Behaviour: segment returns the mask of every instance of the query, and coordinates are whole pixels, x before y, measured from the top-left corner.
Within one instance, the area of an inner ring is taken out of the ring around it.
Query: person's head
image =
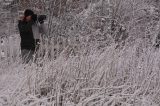
[[[32,15],[33,17],[34,13],[32,10],[28,9],[27,8],[24,12],[24,20],[27,21],[27,22],[32,20]]]

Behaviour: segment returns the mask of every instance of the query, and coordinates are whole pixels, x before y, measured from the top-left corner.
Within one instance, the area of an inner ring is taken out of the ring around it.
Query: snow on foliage
[[[48,9],[46,11],[48,15],[48,38],[43,39],[38,55],[34,57],[35,62],[32,62],[28,64],[22,64],[19,47],[20,40],[17,34],[13,34],[9,23],[6,34],[2,33],[0,48],[0,106],[81,106],[160,106],[159,79],[160,51],[153,46],[159,33],[159,12],[158,1],[146,0],[71,0],[67,0],[58,2],[57,0],[49,0],[47,5]],[[1,27],[6,27],[4,22]]]

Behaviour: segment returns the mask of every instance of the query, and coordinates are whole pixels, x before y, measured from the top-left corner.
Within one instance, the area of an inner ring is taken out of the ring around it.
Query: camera
[[[32,20],[35,22],[39,22],[41,24],[45,22],[43,21],[47,19],[47,16],[45,15],[41,15],[33,14],[32,16]]]

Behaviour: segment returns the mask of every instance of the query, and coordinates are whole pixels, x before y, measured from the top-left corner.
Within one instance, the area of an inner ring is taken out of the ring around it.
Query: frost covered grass
[[[19,63],[12,63],[8,65],[9,66],[1,69],[5,73],[1,73],[0,92],[0,105],[13,106],[51,106],[55,105],[60,106],[159,106],[159,99],[160,95],[159,92],[160,82],[159,84],[160,76],[159,69],[160,59],[159,50],[154,51],[154,48],[146,48],[140,47],[142,41],[137,40],[135,44],[129,47],[126,47],[121,50],[119,49],[115,49],[115,45],[106,48],[104,52],[95,52],[89,55],[84,55],[74,56],[66,58],[68,49],[64,50],[61,54],[57,59],[51,61],[47,58],[43,59],[40,63],[33,63],[26,65]]]
[[[62,11],[60,16],[54,17],[53,8],[55,5],[63,7],[65,3],[53,1],[50,1],[49,22],[48,29],[49,34],[52,39],[45,39],[42,43],[38,55],[33,59],[37,61],[29,64],[22,64],[19,47],[17,47],[19,40],[15,39],[13,43],[8,36],[6,39],[6,46],[2,57],[0,57],[0,106],[77,106],[160,106],[160,96],[159,92],[160,86],[159,82],[160,78],[159,68],[160,62],[160,51],[156,50],[152,47],[159,32],[159,22],[157,9],[156,5],[152,5],[151,0],[112,0],[111,2],[108,0],[89,0],[85,2],[77,0],[72,1],[68,0],[66,4],[66,12]]]

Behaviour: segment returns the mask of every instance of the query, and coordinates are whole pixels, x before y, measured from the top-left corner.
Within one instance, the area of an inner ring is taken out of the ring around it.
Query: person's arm
[[[27,23],[22,20],[19,20],[18,23],[18,28],[20,32],[23,32],[32,31],[32,29],[33,21],[27,22]]]
[[[24,16],[20,16],[22,17],[19,17],[18,22],[18,29],[20,33],[22,30],[22,23],[24,19]]]

